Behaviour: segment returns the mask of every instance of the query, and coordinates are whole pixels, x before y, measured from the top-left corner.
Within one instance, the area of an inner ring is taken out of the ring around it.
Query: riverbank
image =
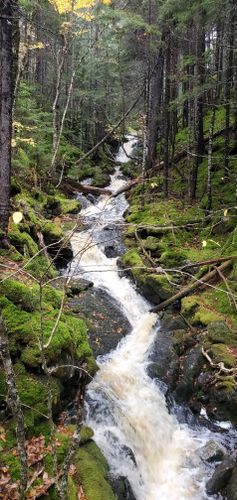
[[[228,419],[235,425],[236,400],[235,387],[235,335],[236,313],[229,301],[230,293],[223,292],[223,280],[210,282],[213,288],[189,294],[160,314],[161,329],[152,330],[153,321],[138,326],[140,319],[152,306],[140,300],[128,281],[119,278],[125,273],[134,281],[140,292],[155,308],[191,282],[192,277],[181,268],[195,264],[191,269],[195,280],[201,280],[212,264],[196,265],[201,261],[233,256],[235,214],[220,212],[214,224],[215,228],[224,224],[229,228],[226,234],[213,234],[213,220],[204,224],[199,207],[187,207],[175,198],[164,203],[152,179],[146,193],[139,187],[133,189],[129,196],[130,207],[123,196],[110,204],[107,199],[87,204],[78,221],[75,215],[81,207],[77,199],[69,199],[59,192],[49,195],[41,193],[17,192],[13,198],[14,209],[23,212],[24,220],[18,225],[11,223],[9,236],[12,246],[9,253],[1,250],[2,285],[1,308],[11,341],[10,345],[19,393],[24,406],[29,446],[39,447],[35,439],[40,439],[43,457],[38,460],[48,475],[53,476],[53,465],[49,458],[51,424],[47,422],[47,392],[43,390],[45,379],[37,340],[40,321],[39,284],[43,282],[43,308],[45,341],[49,339],[63,300],[65,280],[57,277],[57,271],[53,261],[55,256],[57,265],[63,265],[79,252],[79,265],[83,276],[92,281],[72,280],[66,290],[66,297],[57,332],[45,353],[48,366],[72,364],[88,372],[90,376],[78,377],[77,370],[72,374],[71,369],[58,369],[52,378],[53,410],[56,427],[58,465],[59,469],[69,449],[76,427],[60,419],[62,410],[80,394],[83,400],[86,385],[96,372],[96,364],[92,352],[104,355],[113,349],[108,378],[102,363],[101,372],[94,382],[106,385],[106,391],[112,390],[112,399],[119,389],[111,377],[115,363],[115,378],[120,381],[118,374],[122,367],[121,380],[133,380],[132,368],[136,374],[133,386],[124,392],[128,401],[122,401],[123,406],[129,404],[131,394],[137,397],[145,380],[146,394],[150,393],[152,404],[159,408],[159,424],[148,411],[142,420],[148,424],[152,441],[156,441],[162,413],[165,421],[170,418],[162,395],[159,399],[150,379],[146,379],[146,367],[150,378],[166,384],[162,389],[169,401],[170,396],[193,412],[183,419],[195,426],[198,421],[216,432],[225,432],[215,422]],[[142,490],[137,487],[139,483],[134,459],[145,478],[153,446],[147,445],[147,464],[143,463],[145,442],[141,451],[133,436],[124,435],[118,456],[113,454],[118,442],[114,441],[114,422],[108,419],[110,412],[106,394],[94,393],[93,384],[88,396],[92,409],[88,422],[95,428],[95,441],[100,444],[117,475],[107,481],[109,468],[92,438],[94,433],[89,429],[82,430],[83,440],[73,462],[75,468],[70,476],[68,489],[71,498],[77,495],[79,485],[89,500],[109,500],[115,498],[110,483],[116,494],[119,487],[119,498],[134,498],[128,483],[122,476],[128,477],[138,499]],[[5,411],[5,385],[2,379],[1,399],[3,420],[3,466],[9,476],[8,487],[13,488],[19,477],[19,463],[16,453],[14,422]],[[136,341],[129,351],[127,374],[124,363],[125,347],[116,351],[116,346],[131,330],[132,324]],[[134,358],[140,334],[148,335],[142,339],[142,368],[139,372],[139,388],[135,383],[138,368]],[[229,286],[234,294],[235,258],[228,269]],[[64,238],[63,228],[69,230],[76,225],[82,232],[71,235],[72,247],[68,238]],[[123,245],[120,240],[121,216],[127,207]],[[147,480],[157,492],[157,461],[153,478]],[[47,496],[56,495],[54,485],[48,483]],[[45,485],[41,475],[32,486],[41,488]],[[94,243],[84,234],[91,225]],[[126,181],[117,173],[116,188]],[[48,256],[43,250],[45,242],[53,249]],[[92,282],[110,292],[102,292],[92,287]],[[173,435],[176,423],[171,419],[169,432]],[[122,252],[119,271],[116,266],[116,258]],[[149,438],[138,433],[140,443]],[[90,243],[88,252],[84,252],[85,241]],[[220,362],[231,373],[220,370]],[[121,464],[121,456],[126,464],[126,472]],[[29,472],[34,475],[35,467],[34,463]],[[126,413],[133,415],[130,405]],[[22,273],[18,271],[28,262]],[[26,385],[33,390],[25,392]],[[139,395],[138,409],[142,403]],[[202,353],[203,348],[210,360]],[[231,474],[235,466],[232,461]],[[121,418],[120,408],[117,417]]]
[[[58,275],[58,266],[65,266],[73,256],[70,240],[65,234],[65,230],[77,226],[78,216],[81,206],[75,197],[67,197],[58,190],[54,190],[52,195],[34,189],[30,192],[16,182],[12,198],[12,209],[22,213],[22,221],[16,225],[11,219],[9,232],[10,250],[0,250],[0,304],[2,323],[7,332],[16,385],[23,411],[28,459],[28,470],[30,485],[27,497],[58,498],[56,491],[57,476],[61,470],[74,439],[78,424],[82,425],[84,392],[86,386],[98,369],[89,342],[87,321],[76,310],[76,296],[79,303],[78,293],[82,290],[77,282],[67,282]],[[68,478],[68,489],[67,498],[71,500],[78,498],[79,491],[85,493],[88,499],[114,500],[114,494],[107,480],[109,469],[106,461],[93,439],[93,431],[83,426],[80,430],[80,445],[75,456],[74,464]],[[0,490],[4,500],[18,498],[18,489],[20,477],[20,463],[17,449],[16,420],[12,415],[7,402],[8,393],[3,365],[0,365],[0,448],[1,452],[0,471]],[[72,405],[79,413],[75,423],[68,423],[66,408]]]

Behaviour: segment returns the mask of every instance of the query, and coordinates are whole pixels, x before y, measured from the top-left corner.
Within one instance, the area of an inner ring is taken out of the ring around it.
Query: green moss
[[[162,253],[159,262],[162,266],[162,267],[166,267],[175,268],[183,264],[186,258],[186,254],[184,252],[173,249],[174,250],[168,250]]]
[[[175,332],[173,345],[175,352],[179,355],[183,354],[185,351],[193,346],[195,342],[194,338],[191,332],[188,332],[188,333],[184,330],[176,330]]]
[[[11,197],[12,197],[20,193],[21,193],[21,186],[18,179],[14,176],[11,176],[10,187],[10,191]]]
[[[60,307],[63,296],[63,293],[55,288],[50,286],[47,286],[43,288],[43,302],[51,307],[55,308],[59,308]]]
[[[88,372],[91,376],[95,376],[96,372],[100,369],[99,368],[94,357],[92,356],[87,356],[86,359],[86,368]]]
[[[29,264],[27,262],[26,270],[31,273],[34,277],[39,278],[43,276],[45,277],[52,278],[56,277],[58,273],[54,265],[50,260],[43,255],[37,255],[31,260]]]
[[[38,251],[38,246],[27,232],[23,231],[21,232],[18,225],[13,224],[9,232],[9,238],[12,245],[16,247],[16,248],[22,255],[26,255],[27,254],[31,257],[37,253]]]
[[[171,296],[172,292],[172,288],[168,280],[167,276],[155,274],[150,274],[146,276],[145,281],[154,291],[160,298],[161,300],[165,300],[169,298]]]
[[[192,296],[188,296],[183,298],[181,302],[181,311],[184,316],[189,316],[195,312],[199,305],[200,301],[200,300],[197,296],[193,295]]]
[[[237,362],[237,361],[236,357],[232,354],[231,353],[229,348],[224,344],[223,344],[217,343],[219,344],[212,344],[210,348],[210,352],[212,356],[214,362],[217,363],[223,362],[226,367],[228,368],[232,368],[236,366]]]
[[[145,249],[152,252],[155,252],[160,249],[160,240],[157,238],[152,236],[148,236],[145,240],[142,240],[142,243]]]
[[[72,437],[69,435],[63,434],[59,432],[58,431],[56,435],[57,443],[57,459],[60,466],[63,463],[68,452],[72,441]]]
[[[231,377],[225,376],[223,379],[223,380],[217,382],[216,384],[216,388],[221,390],[225,390],[227,393],[231,393],[236,390],[236,383],[233,376]]]
[[[23,257],[21,253],[16,250],[14,246],[10,246],[12,247],[8,250],[7,256],[9,260],[15,262],[19,262],[23,261]],[[0,252],[0,257],[6,257],[6,251],[1,249]]]
[[[60,226],[54,222],[44,219],[43,218],[40,222],[40,228],[43,235],[47,245],[47,240],[50,240],[50,243],[56,241],[57,241],[63,237],[63,232]]]
[[[74,482],[73,478],[70,476],[68,476],[68,481],[67,496],[67,500],[78,500],[78,490],[75,483]]]
[[[108,174],[101,169],[100,167],[96,167],[94,178],[92,184],[98,187],[104,187],[108,186],[110,182],[110,178]]]
[[[25,417],[25,423],[28,429],[28,434],[37,434],[37,423],[39,423],[43,420],[45,423],[45,418],[41,414],[48,415],[48,388],[42,379],[42,383],[39,378],[33,377],[26,373],[25,375],[19,375],[16,379],[16,383],[19,394],[20,399],[23,405],[26,405],[33,409],[29,409],[23,406],[23,409]],[[58,403],[60,392],[60,388],[57,380],[52,378],[50,384],[53,397],[54,404]],[[38,429],[38,432],[42,429]]]
[[[211,342],[215,344],[220,343],[225,343],[225,345],[237,345],[237,335],[229,329],[225,322],[221,321],[217,321],[219,322],[213,322],[209,324],[207,332],[208,332],[208,338]]]
[[[3,453],[5,452],[1,453],[1,462],[8,467],[10,472],[11,478],[13,481],[17,481],[20,480],[20,470],[21,472],[19,458],[13,455],[12,452]]]
[[[76,480],[82,485],[84,493],[89,500],[115,500],[115,497],[109,484],[107,481],[108,467],[107,463],[105,459],[96,444],[92,441],[80,447],[75,457],[75,464],[77,468]]]
[[[122,256],[121,260],[125,267],[140,267],[144,268],[144,262],[137,251],[133,249],[131,249]]]
[[[83,426],[80,431],[80,445],[82,445],[86,443],[92,439],[94,435],[94,431],[89,427],[85,426]]]
[[[26,311],[31,312],[36,310],[37,300],[35,287],[33,288],[15,280],[11,279],[8,279],[1,283],[0,288],[1,294],[5,295],[10,301],[19,306]]]
[[[195,313],[193,317],[192,318],[191,322],[194,326],[196,324],[201,324],[205,326],[220,319],[220,315],[216,312],[209,309],[208,308],[201,305]]]
[[[30,313],[24,310],[5,297],[0,296],[0,305],[1,313],[8,331],[11,353],[15,355],[21,353],[21,359],[28,367],[33,368],[40,366],[42,361],[38,343],[38,339],[40,332],[41,317],[38,304],[37,310]],[[87,336],[87,327],[83,320],[68,314],[64,313],[61,317],[56,331],[49,346],[45,351],[46,358],[48,362],[55,362],[61,356],[69,355],[74,357],[75,360],[87,360],[91,370],[95,370],[94,360],[92,358],[92,352],[89,346]],[[44,289],[43,298],[43,328],[44,342],[46,343],[50,336],[58,315],[58,307],[61,301],[61,292],[48,287]],[[27,287],[23,284],[23,291]],[[36,287],[34,291],[36,295]],[[57,305],[57,309],[53,308]]]
[[[75,199],[69,199],[65,197],[62,195],[58,195],[54,197],[60,204],[60,210],[61,214],[77,214],[81,209],[81,205],[79,201]]]
[[[46,201],[43,205],[44,209],[45,209],[50,212],[54,215],[65,215],[70,213],[72,214],[77,213],[81,210],[81,205],[79,201],[73,198],[68,198],[61,193],[57,193],[59,194],[52,195],[48,195]]]

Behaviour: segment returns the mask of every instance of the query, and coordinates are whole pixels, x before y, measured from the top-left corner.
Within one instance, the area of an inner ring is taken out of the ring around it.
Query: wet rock
[[[68,290],[67,294],[70,298],[70,296],[79,295],[80,293],[85,291],[92,287],[93,287],[93,282],[82,279],[78,280],[73,280],[70,282],[70,286]]]
[[[87,198],[90,202],[91,203],[94,205],[96,204],[98,200],[97,199],[94,195],[90,194],[89,195],[88,193]]]
[[[162,329],[167,331],[184,330],[188,330],[187,324],[183,319],[181,316],[178,316],[170,313],[164,312],[160,315],[161,325]]]
[[[126,477],[120,476],[116,476],[110,475],[109,477],[109,481],[111,485],[113,491],[116,496],[116,500],[136,500],[136,498],[133,493],[129,482]]]
[[[169,332],[162,329],[157,332],[156,338],[150,356],[150,363],[148,367],[148,374],[152,379],[157,378],[163,382],[168,385],[171,390],[174,389],[176,380],[178,376],[179,366],[179,357],[172,348],[173,346],[173,341],[172,332]]]
[[[228,485],[227,484],[226,492],[226,496],[227,500],[237,500],[237,463],[234,467],[231,478]]]
[[[209,495],[213,495],[217,493],[222,491],[227,485],[231,478],[234,468],[235,463],[234,459],[230,458],[226,458],[221,464],[216,467],[213,475],[206,485],[206,490]],[[236,490],[236,494],[235,498],[237,498],[237,492]]]
[[[62,247],[60,245],[56,246],[54,246],[52,250],[49,251],[50,255],[54,258],[55,265],[61,268],[63,268],[67,267],[68,263],[73,259],[73,253],[72,248],[70,243],[67,244]]]
[[[227,379],[211,387],[209,391],[209,403],[207,409],[208,416],[211,418],[214,418],[218,420],[231,420],[236,426],[237,422],[237,391],[233,380]]]
[[[124,315],[116,301],[109,296],[104,290],[93,288],[89,288],[86,290],[81,292],[79,297],[75,296],[69,299],[67,305],[72,312],[85,320],[88,327],[88,332],[89,342],[95,356],[107,354],[112,350],[115,349],[120,340],[131,331],[131,326],[127,319]]]
[[[182,362],[181,371],[175,392],[174,393],[175,398],[180,402],[187,401],[192,398],[195,391],[194,384],[195,379],[200,373],[202,369],[203,365],[205,361],[202,355],[201,349],[199,346],[195,346],[195,347],[187,352]]]
[[[113,258],[118,257],[125,252],[125,247],[122,241],[121,231],[119,227],[116,225],[110,224],[112,225],[106,226],[105,226],[101,232],[100,239],[102,243],[103,244],[104,242],[108,242],[108,244],[103,246],[105,255],[109,258]]]
[[[117,257],[118,255],[118,250],[115,245],[109,245],[104,248],[104,252],[106,256],[106,257],[111,258]]]
[[[206,445],[197,450],[197,452],[201,459],[205,462],[206,462],[210,463],[219,461],[223,459],[225,455],[226,451],[226,449],[221,445],[213,440],[209,440]]]

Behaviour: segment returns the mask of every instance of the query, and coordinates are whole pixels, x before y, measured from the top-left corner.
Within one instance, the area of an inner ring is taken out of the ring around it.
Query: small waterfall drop
[[[105,196],[101,197],[95,205],[91,204],[82,211],[81,215],[85,219],[88,229],[72,236],[72,244],[74,255],[72,273],[93,281],[95,287],[104,289],[115,299],[131,324],[132,332],[120,342],[116,350],[98,360],[100,369],[87,391],[88,425],[94,429],[96,441],[105,455],[110,465],[112,473],[127,477],[137,500],[202,500],[207,498],[205,491],[206,468],[197,457],[195,451],[209,439],[209,430],[190,430],[187,425],[180,425],[175,416],[170,414],[167,408],[165,398],[155,382],[150,379],[146,372],[148,355],[159,327],[159,320],[157,316],[149,312],[149,304],[136,291],[134,287],[126,277],[120,277],[116,258],[108,258],[103,252],[107,237],[105,227],[111,224],[122,224],[123,215],[128,205],[123,194],[114,199]],[[128,161],[126,153],[130,155],[136,141],[135,137],[128,137],[128,141],[120,150],[116,159],[122,163]],[[111,178],[110,190],[118,190],[124,182],[118,168]]]

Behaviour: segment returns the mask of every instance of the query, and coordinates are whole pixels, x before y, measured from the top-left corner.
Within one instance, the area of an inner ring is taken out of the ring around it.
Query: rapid
[[[130,322],[132,332],[122,340],[114,351],[98,359],[99,371],[87,388],[87,424],[94,429],[95,440],[108,460],[112,473],[128,478],[136,500],[201,500],[207,498],[205,491],[205,483],[210,471],[198,457],[196,450],[210,439],[210,431],[200,427],[191,428],[186,424],[180,424],[176,416],[168,410],[165,398],[159,385],[147,375],[148,357],[159,328],[159,317],[149,312],[150,304],[137,293],[134,286],[127,277],[121,276],[116,258],[108,258],[103,251],[108,241],[108,226],[119,227],[123,224],[123,215],[128,206],[125,196],[122,194],[116,198],[101,196],[95,203],[87,202],[87,206],[81,212],[86,229],[73,235],[71,242],[74,254],[71,272],[74,276],[80,276],[93,282],[95,287],[106,290],[117,303]],[[117,155],[117,162],[126,163],[136,141],[135,137],[128,137],[128,141]],[[111,178],[110,190],[115,192],[126,182],[122,177],[118,166]]]

